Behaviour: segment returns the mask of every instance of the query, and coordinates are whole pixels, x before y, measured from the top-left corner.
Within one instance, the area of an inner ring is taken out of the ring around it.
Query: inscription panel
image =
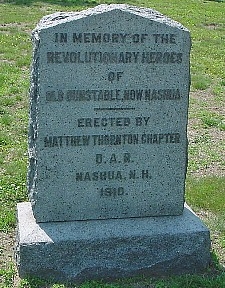
[[[103,5],[77,14],[53,14],[43,19],[32,34],[35,44],[31,93],[30,135],[29,140],[30,150],[29,191],[34,213],[38,222],[151,216],[160,215],[179,215],[183,211],[187,140],[186,133],[189,84],[189,61],[190,41],[189,32],[181,25],[149,9],[142,9],[121,5]]]

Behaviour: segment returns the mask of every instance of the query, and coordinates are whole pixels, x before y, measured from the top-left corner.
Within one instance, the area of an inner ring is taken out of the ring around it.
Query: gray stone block
[[[38,222],[137,217],[171,215],[178,215],[183,213],[187,150],[187,120],[190,74],[189,70],[190,40],[190,33],[185,27],[154,10],[126,5],[101,5],[87,10],[73,13],[57,13],[44,17],[33,32],[34,51],[32,69],[29,144],[29,194],[35,218]]]
[[[128,277],[136,275],[165,275],[196,272],[206,268],[210,260],[210,244],[209,231],[195,214],[187,206],[181,216],[135,218],[125,219],[115,219],[44,223],[36,223],[32,211],[30,202],[18,204],[17,264],[20,276],[24,277],[30,275],[60,281],[67,281],[80,282],[93,279],[110,279]]]

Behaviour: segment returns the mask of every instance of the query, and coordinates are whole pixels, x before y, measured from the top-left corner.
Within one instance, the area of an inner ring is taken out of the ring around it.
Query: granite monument
[[[198,271],[208,266],[210,245],[209,231],[191,210],[184,203],[185,180],[187,163],[187,122],[190,79],[189,62],[191,42],[189,31],[180,24],[151,9],[115,4],[102,5],[81,12],[57,13],[44,17],[37,26],[32,35],[34,46],[30,95],[29,160],[28,187],[30,202],[18,204],[18,223],[17,262],[20,276],[31,275],[78,282],[91,279],[106,279],[131,276],[137,274],[163,275]]]

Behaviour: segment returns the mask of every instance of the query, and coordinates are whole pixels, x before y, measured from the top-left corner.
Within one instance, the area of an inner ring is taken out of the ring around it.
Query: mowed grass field
[[[188,131],[189,145],[189,160],[186,185],[186,201],[206,224],[211,231],[212,247],[212,263],[208,270],[200,275],[187,275],[162,279],[142,278],[129,279],[108,284],[97,282],[84,283],[81,288],[110,288],[185,287],[195,288],[200,287],[225,287],[225,125],[225,1],[182,0],[114,1],[77,0],[53,1],[18,0],[16,1],[0,1],[0,287],[78,287],[74,285],[62,285],[55,283],[47,283],[38,279],[19,279],[16,273],[16,269],[12,257],[16,223],[16,203],[28,200],[26,185],[27,161],[27,135],[28,119],[30,66],[32,54],[32,44],[30,40],[30,35],[32,30],[43,16],[58,11],[77,11],[105,3],[123,3],[152,8],[183,24],[190,30],[192,39],[191,62],[191,84]]]

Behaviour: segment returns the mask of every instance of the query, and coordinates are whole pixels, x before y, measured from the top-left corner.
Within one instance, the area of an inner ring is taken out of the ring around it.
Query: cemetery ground
[[[129,4],[153,8],[179,22],[190,30],[192,39],[191,62],[191,76],[192,80],[190,96],[188,134],[189,142],[189,160],[186,185],[186,201],[210,229],[212,244],[212,262],[207,271],[197,275],[188,275],[158,279],[148,278],[138,278],[119,280],[112,283],[91,282],[82,284],[81,288],[121,288],[188,287],[192,288],[199,287],[225,287],[225,157],[224,153],[225,141],[225,115],[224,106],[225,84],[224,56],[225,26],[225,1],[181,0],[162,0],[138,1],[125,1]],[[42,16],[59,11],[72,11],[81,10],[112,1],[78,0],[52,0],[46,1],[22,0],[0,2],[0,135],[0,287],[25,287],[29,288],[38,287],[79,287],[75,285],[64,285],[53,283],[47,283],[38,279],[18,279],[12,255],[15,235],[16,217],[16,203],[27,201],[26,179],[27,165],[27,136],[29,99],[28,94],[29,89],[30,65],[32,53],[32,45],[30,39],[30,33]]]

